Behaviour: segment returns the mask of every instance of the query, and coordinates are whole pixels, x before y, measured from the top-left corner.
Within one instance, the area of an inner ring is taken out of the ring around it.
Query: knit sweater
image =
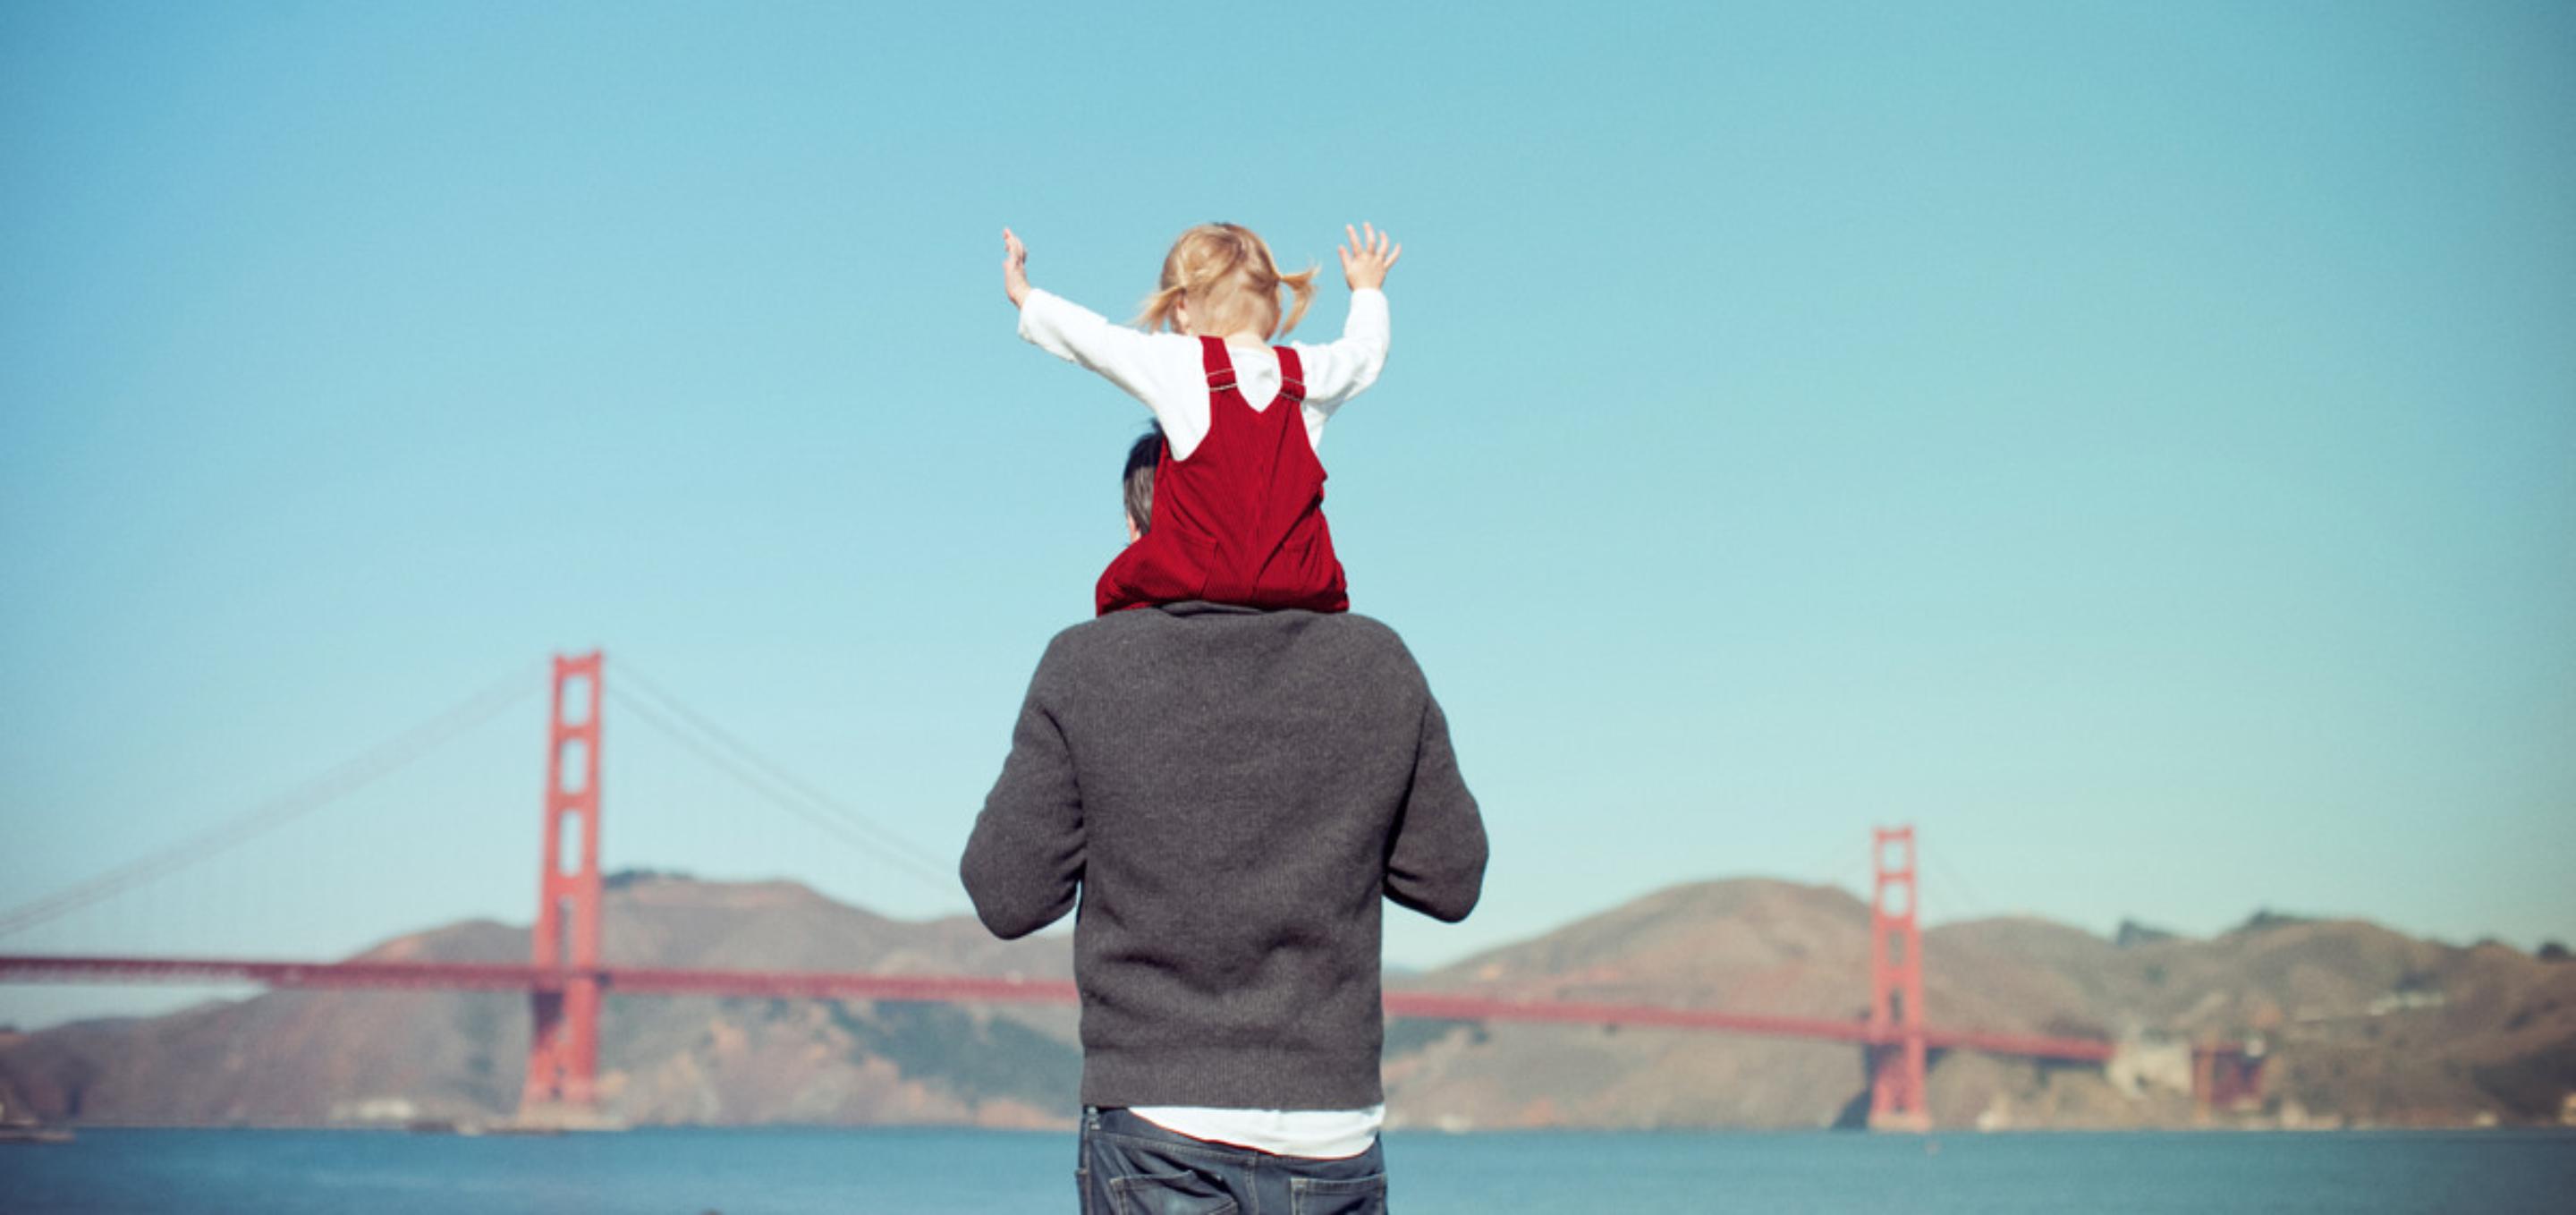
[[[1354,1109],[1382,1102],[1381,909],[1386,898],[1444,921],[1462,920],[1477,902],[1487,851],[1480,815],[1455,766],[1443,713],[1395,632],[1364,616],[1182,604],[1118,613],[1066,629],[1051,642],[1030,685],[1003,770],[977,820],[961,864],[964,882],[986,927],[1006,940],[1037,931],[1076,907],[1075,971],[1082,1002],[1083,1104],[1106,1107],[1166,1105],[1279,1109]]]

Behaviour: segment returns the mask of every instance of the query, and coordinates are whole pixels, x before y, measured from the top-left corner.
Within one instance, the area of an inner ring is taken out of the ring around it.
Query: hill
[[[302,1124],[429,1119],[484,1121],[507,1117],[517,1106],[529,1033],[527,999],[517,994],[288,991],[151,1018],[87,1022],[31,1033],[0,1047],[0,1101],[50,1120],[95,1123]],[[1066,1121],[1078,1068],[1071,1009],[971,1010],[944,1006],[675,998],[610,999],[602,1018],[602,1091],[609,1111],[632,1123],[953,1123],[1027,1125]],[[604,895],[604,947],[611,963],[1069,978],[1069,948],[1061,938],[998,943],[969,918],[903,923],[831,901],[796,883],[717,884],[665,878],[620,883]],[[524,962],[530,951],[527,930],[479,920],[394,939],[359,956],[385,960]]]
[[[2008,917],[1944,926],[1925,933],[1926,1015],[1939,1026],[2108,1038],[2122,1044],[2122,1058],[2105,1070],[1958,1054],[1935,1058],[1927,1094],[1936,1126],[2118,1127],[2192,1124],[2187,1046],[2196,1040],[2260,1038],[2272,1056],[2266,1104],[2248,1119],[2269,1124],[2461,1125],[2555,1121],[2576,1082],[2576,968],[2489,943],[2466,949],[2407,937],[2366,922],[2262,918],[2208,941],[2132,931],[2129,946],[2044,920]],[[1848,1124],[1863,1112],[1863,1061],[1857,1048],[1683,1032],[1498,1025],[1401,1026],[1391,1031],[1390,1112],[1404,1120],[1441,1126],[1788,1127]],[[1840,889],[1742,878],[1669,888],[1533,939],[1482,953],[1409,981],[1426,989],[1480,991],[1508,997],[1655,1003],[1801,1017],[1862,1017],[1867,1007],[1868,907]]]
[[[2576,967],[2489,943],[2465,948],[2411,938],[2365,922],[2265,917],[2206,941],[2141,930],[2115,941],[2042,920],[2009,917],[1945,926],[1926,933],[1926,1011],[1942,1026],[2111,1037],[2124,1047],[2111,1069],[2050,1066],[1957,1053],[1934,1060],[1929,1095],[1938,1126],[2112,1127],[2191,1124],[2185,1043],[2258,1034],[2273,1054],[2266,1104],[2244,1118],[2274,1124],[2457,1125],[2554,1121],[2576,1083]],[[281,992],[149,1018],[82,1023],[0,1038],[0,1103],[47,1119],[99,1123],[304,1124],[506,1117],[516,1105],[528,1029],[524,996],[390,992]],[[603,1024],[603,1095],[610,1114],[634,1123],[939,1123],[1017,1126],[1070,1124],[1079,1069],[1073,1010],[640,997],[610,1000]],[[1386,1068],[1392,1123],[1453,1127],[1808,1127],[1850,1121],[1860,1110],[1862,1059],[1853,1046],[1670,1031],[1404,1021],[1390,1024]],[[1522,997],[1656,1003],[1808,1017],[1858,1017],[1867,1003],[1867,907],[1844,891],[1757,878],[1681,885],[1429,972],[1389,976],[1390,986]],[[607,893],[605,940],[613,963],[1067,977],[1071,954],[1063,936],[997,943],[969,918],[901,922],[833,902],[793,883],[722,884],[646,876],[619,882]],[[397,938],[361,956],[386,959],[514,961],[528,956],[526,930],[478,920]]]

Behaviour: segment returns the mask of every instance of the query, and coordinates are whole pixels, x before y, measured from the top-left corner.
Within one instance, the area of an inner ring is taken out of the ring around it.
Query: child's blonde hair
[[[1202,224],[1185,231],[1174,243],[1164,262],[1159,290],[1147,298],[1137,324],[1151,332],[1173,324],[1176,310],[1186,302],[1193,326],[1199,333],[1223,335],[1255,328],[1268,340],[1294,330],[1313,299],[1316,268],[1288,275],[1280,272],[1266,243],[1248,229],[1231,223]],[[1292,293],[1293,303],[1282,323],[1277,293],[1283,285]]]

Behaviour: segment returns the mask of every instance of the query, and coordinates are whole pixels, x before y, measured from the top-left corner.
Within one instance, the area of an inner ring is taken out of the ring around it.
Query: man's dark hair
[[[1158,424],[1134,441],[1127,455],[1123,476],[1125,510],[1140,537],[1150,530],[1155,472],[1164,450],[1164,434]]]

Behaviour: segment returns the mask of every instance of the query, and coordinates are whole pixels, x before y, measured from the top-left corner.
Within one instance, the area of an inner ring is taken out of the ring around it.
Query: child
[[[1191,228],[1174,243],[1136,331],[1028,285],[1025,247],[1006,227],[1005,291],[1021,312],[1020,335],[1049,352],[1098,372],[1151,409],[1167,438],[1156,468],[1153,525],[1110,564],[1095,589],[1098,613],[1190,600],[1332,612],[1348,610],[1346,585],[1321,509],[1325,474],[1314,454],[1327,418],[1377,379],[1387,353],[1389,316],[1381,285],[1402,249],[1370,225],[1345,230],[1349,243],[1338,250],[1353,297],[1342,339],[1322,346],[1267,344],[1296,326],[1312,299],[1314,270],[1282,275],[1264,241],[1239,225],[1213,224]],[[1283,321],[1278,296],[1283,287],[1295,298]]]

